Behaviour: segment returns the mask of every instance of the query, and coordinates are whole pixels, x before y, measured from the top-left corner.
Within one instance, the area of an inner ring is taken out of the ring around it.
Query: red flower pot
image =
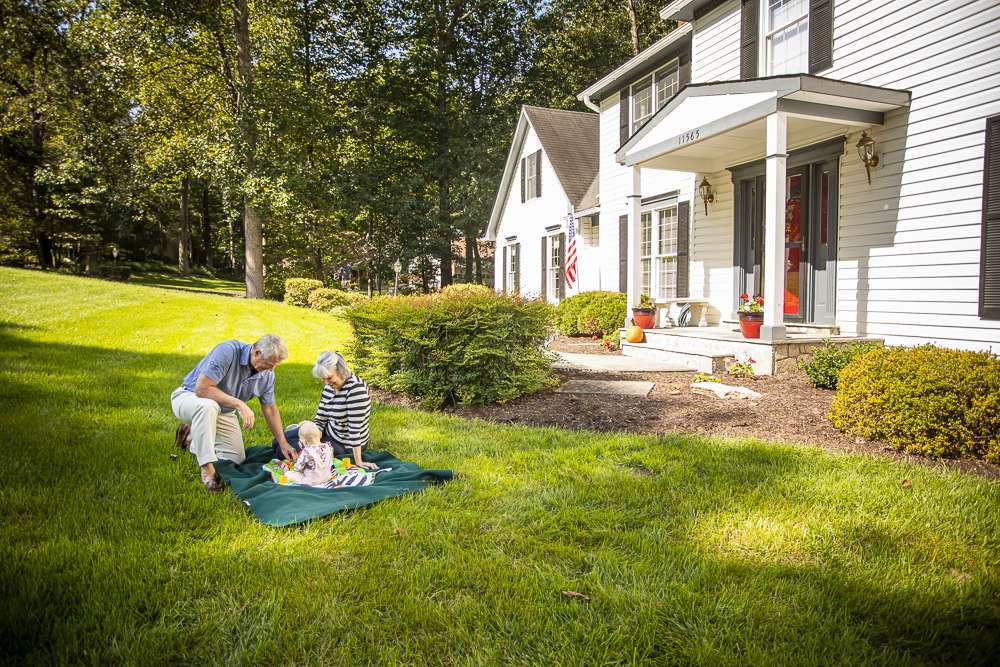
[[[751,339],[756,339],[760,337],[760,330],[763,320],[763,313],[747,312],[739,312],[739,320],[740,328],[744,338]]]
[[[655,325],[655,308],[645,308],[635,307],[632,309],[634,325],[641,327],[644,330],[653,329]]]

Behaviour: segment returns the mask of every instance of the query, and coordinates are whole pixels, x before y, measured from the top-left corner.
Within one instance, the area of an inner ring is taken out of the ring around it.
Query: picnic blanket
[[[330,489],[301,486],[280,485],[272,481],[271,475],[261,467],[272,458],[272,448],[268,446],[256,446],[247,449],[245,462],[239,465],[221,460],[215,463],[216,470],[222,479],[247,506],[256,518],[266,524],[280,527],[299,523],[338,512],[370,505],[385,499],[423,490],[432,484],[451,480],[454,474],[449,470],[423,469],[415,463],[397,460],[388,452],[364,451],[363,460],[376,463],[382,468],[391,467],[391,471],[380,472],[372,485]]]

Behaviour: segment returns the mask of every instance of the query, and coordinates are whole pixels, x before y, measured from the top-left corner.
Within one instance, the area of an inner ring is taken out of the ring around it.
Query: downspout
[[[590,95],[585,95],[580,98],[583,103],[590,109],[595,112],[600,113],[601,110],[599,106],[592,101]]]

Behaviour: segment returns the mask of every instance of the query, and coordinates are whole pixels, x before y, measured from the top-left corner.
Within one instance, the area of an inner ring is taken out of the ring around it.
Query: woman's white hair
[[[342,356],[335,352],[325,351],[320,353],[318,358],[312,369],[312,374],[316,378],[324,381],[331,377],[335,377],[341,382],[345,381],[351,377],[352,371]]]
[[[253,347],[259,351],[264,359],[280,363],[287,359],[288,355],[288,350],[282,338],[274,334],[265,334],[254,343]]]

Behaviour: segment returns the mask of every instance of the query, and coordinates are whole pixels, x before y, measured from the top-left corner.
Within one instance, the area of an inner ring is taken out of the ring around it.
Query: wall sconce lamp
[[[871,169],[877,167],[879,163],[879,157],[876,151],[877,147],[876,141],[869,136],[864,130],[856,146],[860,158],[866,169],[869,185],[871,185]]]
[[[707,179],[707,176],[703,176],[703,179],[699,185],[699,191],[704,203],[706,217],[708,214],[708,204],[714,202],[714,191],[712,186]]]

